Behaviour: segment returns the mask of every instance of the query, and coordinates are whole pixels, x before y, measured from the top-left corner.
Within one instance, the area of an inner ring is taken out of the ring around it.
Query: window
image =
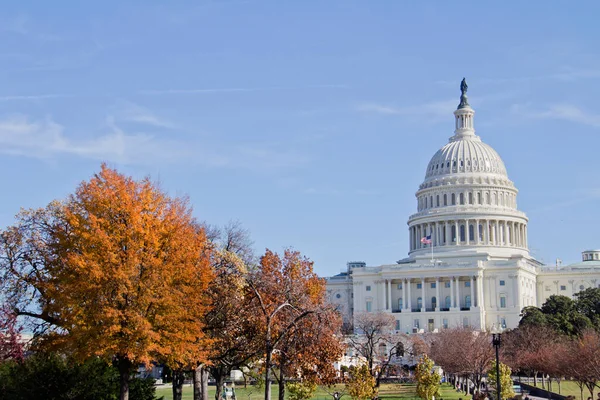
[[[423,302],[421,297],[418,297],[417,302],[417,306],[418,308],[422,308],[423,306]]]
[[[499,283],[500,286],[505,286],[505,280],[500,280]]]
[[[419,324],[419,319],[415,319],[414,322],[414,327],[418,329],[419,329],[420,325]]]
[[[464,328],[468,328],[470,324],[469,323],[469,319],[468,317],[464,317],[463,320],[463,326]]]
[[[400,320],[396,320],[396,326],[395,328],[398,332],[401,328],[400,327]]]
[[[470,295],[466,295],[465,298],[465,307],[470,308],[471,306],[471,297]]]
[[[443,197],[443,205],[446,206],[447,206],[447,194],[444,194]]]
[[[341,298],[341,294],[337,293],[339,294],[336,294],[336,298],[339,299]]]
[[[451,282],[447,281],[449,282],[444,282],[445,289],[446,288],[450,288],[451,286]]]
[[[451,196],[451,204],[454,205],[456,204],[456,198],[454,192]]]
[[[431,307],[433,308],[437,308],[437,300],[435,296],[431,298]]]
[[[460,193],[459,197],[460,201],[460,205],[464,205],[465,203],[464,198],[464,194],[462,193]]]
[[[470,287],[470,283],[472,282],[468,281],[465,281],[465,285],[463,286],[468,287]]]
[[[444,329],[447,329],[448,327],[448,319],[446,318],[444,318],[442,322],[442,325]]]
[[[369,285],[366,286],[366,291],[371,291],[371,286]]]
[[[434,289],[436,288],[436,283],[434,282],[435,283],[431,283],[431,288]]]
[[[367,312],[371,312],[372,310],[372,301],[367,301],[366,304],[366,310]]]
[[[477,192],[477,204],[481,204],[481,192]]]
[[[421,289],[422,287],[422,283],[417,283],[417,289]]]
[[[565,291],[566,290],[566,286],[565,285],[561,285],[560,288],[561,291]]]
[[[473,204],[473,195],[470,191],[468,195],[469,203],[469,204]]]
[[[445,301],[445,308],[451,308],[451,298],[450,296],[446,296]]]
[[[506,328],[506,322],[505,317],[500,317],[500,325],[502,329]]]
[[[440,205],[440,199],[439,195],[436,195],[436,207],[439,207]]]
[[[579,288],[580,290],[584,290],[584,285],[580,285]]]
[[[501,295],[500,298],[500,308],[506,308],[506,297],[505,295]]]
[[[475,240],[474,227],[473,225],[469,225],[469,239],[470,241],[474,241]]]
[[[403,300],[404,299],[400,298],[398,300],[398,309],[401,310],[403,309]]]
[[[460,241],[462,242],[466,241],[465,238],[465,225],[461,225],[460,228]]]
[[[452,242],[456,242],[457,238],[456,226],[454,225],[452,225],[451,230]]]
[[[400,284],[397,284],[397,289],[400,290],[402,289],[402,283],[398,283]]]

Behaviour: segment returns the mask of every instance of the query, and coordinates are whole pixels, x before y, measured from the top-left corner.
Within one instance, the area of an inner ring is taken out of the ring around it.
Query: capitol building
[[[583,251],[581,263],[565,266],[545,266],[531,256],[528,248],[527,215],[518,209],[517,189],[507,174],[507,170],[499,154],[476,134],[474,120],[475,111],[468,103],[466,81],[462,79],[460,103],[454,113],[454,134],[444,146],[433,155],[427,167],[424,180],[416,192],[417,211],[408,217],[408,257],[390,265],[370,266],[363,262],[348,262],[346,271],[327,279],[327,291],[331,302],[337,306],[347,323],[351,323],[357,313],[372,312],[390,313],[396,318],[396,331],[404,333],[434,332],[448,327],[471,326],[479,330],[488,330],[494,327],[513,328],[518,325],[521,310],[527,306],[541,306],[548,297],[556,294],[570,296],[586,288],[600,286],[600,250]]]

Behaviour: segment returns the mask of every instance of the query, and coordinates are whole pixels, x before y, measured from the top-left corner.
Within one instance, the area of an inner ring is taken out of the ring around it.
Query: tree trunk
[[[271,398],[271,383],[270,374],[271,366],[272,350],[269,342],[266,347],[267,349],[265,363],[265,400],[270,400]]]
[[[215,396],[215,400],[221,400],[221,396],[223,395],[223,387],[225,383],[225,380],[226,376],[221,369],[214,368],[212,371],[213,378],[215,379],[216,389]]]
[[[193,371],[193,399],[196,400],[203,400],[202,374],[203,370],[204,369],[202,365],[198,365]]]
[[[201,378],[202,394],[201,400],[208,400],[208,385],[209,373],[207,368],[202,368],[201,374]]]
[[[285,377],[283,365],[285,361],[282,358],[281,362],[279,374],[279,382],[278,399],[280,400],[284,400],[285,394]]]
[[[183,370],[179,369],[175,370],[173,370],[173,377],[172,388],[173,400],[182,400],[182,396],[184,376]]]
[[[130,376],[132,368],[132,364],[127,358],[123,357],[118,357],[118,368],[120,376],[120,400],[129,400],[129,386]]]

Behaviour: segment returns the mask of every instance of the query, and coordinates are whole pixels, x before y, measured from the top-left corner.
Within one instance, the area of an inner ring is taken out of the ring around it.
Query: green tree
[[[424,400],[431,400],[435,396],[439,396],[439,392],[441,377],[438,373],[433,370],[434,362],[427,355],[423,355],[415,370],[415,377],[417,384],[417,395]]]
[[[591,322],[596,329],[600,329],[600,288],[588,288],[574,295],[576,298],[575,303],[575,307],[578,312],[586,316]]]
[[[514,397],[515,395],[512,388],[513,383],[511,377],[511,370],[509,366],[502,363],[500,363],[499,368],[500,371],[501,399],[508,399]],[[497,382],[496,367],[496,361],[492,361],[490,367],[488,374],[488,379],[489,385],[495,387]]]
[[[289,400],[307,400],[311,398],[316,390],[317,386],[314,382],[308,381],[301,382],[291,382],[286,385],[289,394],[288,397]]]
[[[359,367],[350,367],[350,377],[346,384],[347,391],[353,400],[364,400],[377,397],[377,391],[375,388],[375,379],[371,374],[368,365],[364,364]]]

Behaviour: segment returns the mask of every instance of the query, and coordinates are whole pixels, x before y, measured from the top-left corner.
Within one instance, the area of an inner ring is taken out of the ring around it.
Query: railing
[[[460,311],[470,311],[471,307],[462,307],[461,306]]]
[[[435,307],[433,308],[426,308],[425,312],[426,311],[427,312],[431,312],[435,311]]]
[[[440,308],[440,311],[448,311],[451,309],[447,308]]]
[[[400,309],[394,309],[393,308],[392,313],[400,313],[403,311]]]
[[[412,308],[411,311],[414,312],[420,312],[421,310],[421,308]]]

